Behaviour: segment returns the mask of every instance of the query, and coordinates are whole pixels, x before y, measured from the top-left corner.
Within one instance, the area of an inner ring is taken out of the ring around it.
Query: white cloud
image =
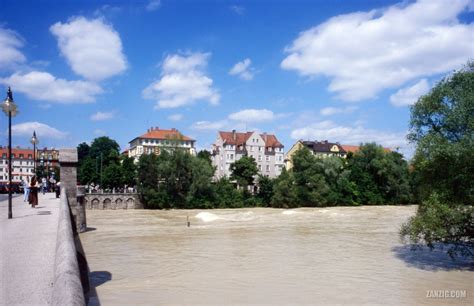
[[[12,125],[12,134],[19,136],[31,137],[31,136],[35,130],[36,134],[39,139],[43,138],[62,139],[66,137],[68,133],[60,131],[57,129],[42,123],[38,122],[24,122],[16,125]]]
[[[95,129],[93,132],[94,135],[99,136],[103,136],[107,134],[106,131],[105,131],[101,129]]]
[[[265,109],[246,109],[238,112],[233,113],[228,116],[228,118],[235,121],[246,122],[260,122],[271,121],[277,118],[278,116],[273,113],[272,111]]]
[[[114,30],[112,26],[107,24],[101,19],[93,19],[89,20],[84,17],[77,17],[64,24],[59,22],[50,27],[50,32],[56,36],[61,53],[67,60],[73,71],[84,78],[96,81],[102,80],[121,73],[126,70],[127,66],[126,58],[122,51],[122,43],[119,34]]]
[[[104,121],[108,120],[113,119],[115,115],[115,111],[105,112],[100,112],[100,111],[90,116],[90,119],[93,121]]]
[[[199,121],[194,123],[191,127],[191,129],[204,131],[207,130],[217,130],[222,129],[228,125],[228,122],[224,120],[219,121],[214,122],[206,121]]]
[[[245,7],[237,5],[232,5],[228,8],[237,14],[239,15],[243,15],[245,11]]]
[[[217,105],[220,99],[220,95],[216,89],[212,88],[213,80],[205,75],[204,70],[208,63],[209,53],[192,53],[186,56],[182,56],[177,54],[167,56],[162,65],[162,75],[161,79],[154,82],[144,89],[142,94],[145,99],[150,99],[158,101],[155,108],[174,108],[193,104],[198,101],[208,101],[213,105]]]
[[[336,16],[319,25],[301,33],[285,51],[289,54],[281,63],[282,69],[295,70],[304,76],[313,76],[322,75],[331,79],[328,90],[337,94],[339,98],[348,101],[357,101],[374,97],[383,90],[389,88],[396,88],[413,79],[444,73],[459,67],[474,55],[474,23],[461,23],[457,17],[465,10],[472,0],[435,1],[429,0],[420,0],[415,3],[404,3],[383,9]]]
[[[103,92],[102,88],[96,84],[86,81],[79,80],[75,81],[70,81],[54,77],[54,76],[46,72],[34,71],[22,74],[20,73],[15,73],[9,77],[0,79],[0,83],[10,86],[14,89],[14,91],[23,93],[27,96],[32,99],[65,104],[80,103],[90,103],[95,101],[95,96]]]
[[[233,66],[229,72],[230,75],[236,75],[243,80],[252,80],[253,78],[253,73],[251,67],[250,69],[251,61],[248,57],[242,61],[237,63]]]
[[[430,85],[426,79],[422,79],[412,86],[406,87],[399,90],[394,94],[390,96],[390,100],[392,105],[399,107],[405,106],[412,105],[417,101],[419,97],[427,93],[430,89]]]
[[[354,111],[358,108],[354,106],[351,106],[347,107],[342,107],[338,108],[334,107],[327,107],[323,108],[320,110],[320,114],[324,116],[329,116],[337,114],[345,114],[354,112]]]
[[[181,114],[175,114],[168,116],[168,119],[171,121],[175,121],[175,122],[179,121],[183,119],[183,115]]]
[[[357,145],[361,143],[374,142],[393,149],[398,148],[407,155],[410,155],[412,150],[406,139],[406,133],[384,131],[365,128],[361,125],[348,126],[350,125],[338,125],[331,121],[327,120],[304,127],[295,129],[291,133],[291,138],[297,140],[297,139],[320,140],[328,140],[332,142],[339,142],[343,144],[348,144]]]
[[[159,0],[150,0],[147,5],[146,8],[147,11],[154,11],[158,9],[161,5],[161,1]]]
[[[0,69],[14,68],[16,65],[24,63],[26,59],[22,52],[18,50],[24,45],[22,38],[14,31],[8,29],[0,28]]]

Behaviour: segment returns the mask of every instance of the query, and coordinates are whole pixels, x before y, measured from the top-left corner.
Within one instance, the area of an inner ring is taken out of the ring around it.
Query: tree
[[[85,158],[90,156],[90,147],[87,143],[83,142],[84,143],[81,143],[77,146],[78,158],[80,164]]]
[[[271,202],[272,207],[279,208],[292,208],[298,206],[298,202],[294,179],[292,173],[288,171],[284,168],[282,172],[279,177],[275,179],[273,190],[273,194]]]
[[[103,167],[107,166],[116,159],[119,155],[119,151],[120,147],[116,141],[106,136],[102,136],[94,139],[91,144],[89,152],[89,156],[93,159],[97,159],[101,161]]]
[[[449,253],[453,256],[459,252],[473,256],[473,245],[474,231],[472,223],[474,192],[474,62],[469,62],[463,69],[456,72],[440,81],[427,95],[420,97],[411,109],[410,130],[409,139],[417,145],[413,166],[416,170],[421,192],[420,197],[425,200],[420,204],[416,215],[402,228],[401,235],[409,238],[410,242],[419,243],[425,242],[432,248],[438,243],[447,243],[451,245]]]
[[[209,151],[205,150],[202,150],[198,152],[197,157],[204,160],[210,164],[211,165],[212,165],[211,154]]]
[[[253,185],[254,181],[254,177],[256,176],[258,172],[257,165],[255,159],[251,156],[244,156],[230,165],[230,169],[232,173],[230,177],[231,179],[236,181],[238,185],[246,187],[243,189],[246,190],[248,186]]]
[[[128,157],[122,157],[121,162],[123,178],[123,182],[121,182],[125,185],[132,186],[136,186],[137,167],[134,162],[134,158]]]
[[[306,148],[302,148],[296,152],[293,158],[293,168],[292,168],[298,202],[304,206],[325,206],[327,202],[327,196],[330,190],[325,180],[323,163],[322,159],[316,157]]]
[[[259,175],[258,182],[259,189],[258,190],[257,197],[260,199],[263,206],[270,206],[271,202],[274,192],[273,190],[274,180],[266,176]]]

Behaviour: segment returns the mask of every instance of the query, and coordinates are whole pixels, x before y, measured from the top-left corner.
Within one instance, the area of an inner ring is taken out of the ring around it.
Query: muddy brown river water
[[[290,210],[261,208],[249,209],[152,211],[148,210],[87,210],[88,226],[94,229],[81,235],[91,272],[91,279],[97,296],[91,298],[90,305],[183,304],[370,304],[410,305],[431,304],[474,304],[474,263],[467,258],[452,261],[444,251],[431,251],[424,249],[414,252],[400,242],[398,232],[400,225],[416,212],[416,206],[368,206],[364,207],[307,208]],[[453,292],[457,297],[442,298],[428,297],[439,290]],[[190,227],[185,226],[187,215],[191,223]]]

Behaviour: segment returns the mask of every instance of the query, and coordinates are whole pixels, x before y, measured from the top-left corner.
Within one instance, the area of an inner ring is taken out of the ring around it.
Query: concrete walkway
[[[36,209],[31,208],[27,202],[23,202],[23,195],[14,197],[12,205],[13,219],[8,219],[8,198],[1,194],[0,204],[0,305],[43,305],[50,304],[51,300],[58,221],[60,200],[56,199],[54,193],[39,194],[39,204]]]

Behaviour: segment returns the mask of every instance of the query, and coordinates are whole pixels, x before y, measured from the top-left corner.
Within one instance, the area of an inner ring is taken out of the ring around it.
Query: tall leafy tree
[[[423,187],[421,197],[426,199],[420,205],[416,216],[402,228],[401,234],[416,243],[424,242],[433,247],[437,243],[451,243],[450,251],[453,256],[459,252],[473,256],[474,227],[472,222],[474,195],[474,62],[469,62],[464,68],[443,79],[426,95],[421,97],[411,108],[411,115],[409,139],[417,145],[413,167],[417,170],[419,184]]]
[[[251,156],[244,156],[230,165],[231,174],[230,178],[238,183],[238,185],[246,187],[254,184],[254,178],[258,172],[257,165],[255,159]]]

